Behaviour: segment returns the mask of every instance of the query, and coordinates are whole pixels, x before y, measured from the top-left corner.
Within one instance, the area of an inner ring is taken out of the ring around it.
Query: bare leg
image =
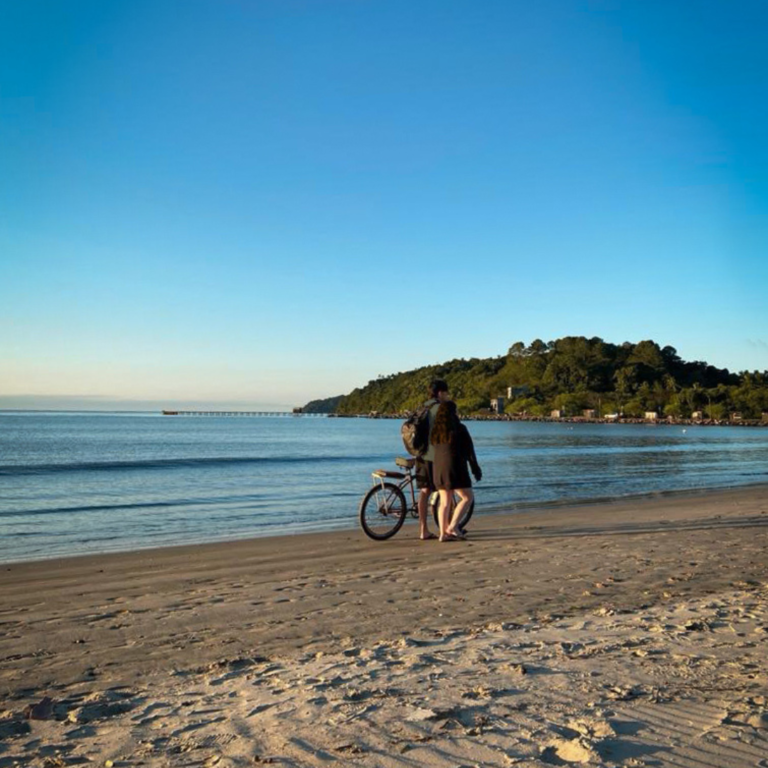
[[[465,489],[457,489],[453,492],[459,497],[459,501],[455,507],[448,526],[447,530],[449,534],[455,534],[459,533],[457,525],[474,498],[472,488]]]
[[[426,488],[421,488],[418,499],[419,533],[420,539],[424,540],[425,539],[434,538],[433,534],[429,531],[428,520],[428,500],[431,492]]]
[[[440,498],[439,515],[440,541],[445,540],[448,534],[449,521],[453,502],[453,491],[440,489],[439,492]]]

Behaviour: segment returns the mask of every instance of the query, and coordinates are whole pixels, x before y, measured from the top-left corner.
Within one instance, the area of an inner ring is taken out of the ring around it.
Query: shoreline
[[[768,427],[768,419],[691,419],[671,417],[662,417],[651,419],[636,417],[625,417],[617,418],[595,417],[591,418],[576,416],[553,417],[490,413],[484,414],[460,415],[463,421],[486,421],[563,424],[596,424],[662,426],[681,426],[688,427],[703,426]],[[409,417],[409,412],[387,414],[374,412],[370,413],[349,414],[343,413],[311,414],[306,415],[324,415],[330,418],[354,418],[403,420]]]
[[[586,764],[613,766],[652,764],[682,768],[756,768],[768,744],[768,558],[768,486],[760,486],[534,512],[479,516],[466,543],[419,542],[413,526],[387,542],[371,542],[360,532],[319,533],[30,562],[0,567],[0,675],[6,694],[0,722],[3,765],[66,765],[111,760],[116,767],[198,765],[234,768],[264,761],[312,768],[331,762],[388,768],[413,766]]]
[[[550,417],[491,413],[485,414],[463,415],[461,419],[471,421],[501,421],[531,423],[596,424],[613,424],[659,426],[681,426],[688,427],[703,426],[768,427],[768,418],[752,419],[696,419],[672,417],[660,417],[656,419],[649,419],[638,417],[624,417],[612,419],[601,417],[590,418],[577,416]],[[43,409],[0,409],[0,414],[66,414],[87,415],[91,414],[148,415],[160,417],[171,415],[183,418],[225,418],[254,415],[265,417],[301,416],[352,419],[356,418],[377,419],[406,419],[411,413],[358,413],[354,414],[316,411],[242,411],[234,410],[206,411],[206,416],[196,416],[193,412],[157,410],[99,410],[95,409],[81,410]]]
[[[20,605],[29,595],[28,591],[43,585],[56,589],[63,583],[89,587],[97,574],[114,574],[95,591],[119,591],[133,583],[146,584],[162,573],[162,584],[184,584],[200,572],[212,571],[227,576],[256,572],[277,581],[303,569],[348,565],[353,569],[390,568],[392,563],[426,555],[429,562],[442,563],[442,556],[456,552],[464,562],[475,547],[485,550],[492,546],[548,537],[569,538],[579,536],[650,535],[676,530],[693,530],[752,525],[768,527],[768,483],[746,487],[644,496],[601,503],[473,516],[469,541],[452,548],[418,540],[415,523],[408,524],[394,538],[380,543],[367,538],[360,528],[160,547],[114,553],[91,554],[2,564],[0,568],[0,597]],[[87,590],[75,596],[66,593],[69,598],[89,596]],[[24,590],[23,596],[13,594],[16,589]]]
[[[622,504],[642,505],[660,500],[705,496],[710,494],[762,488],[768,490],[768,482],[763,481],[735,485],[690,489],[679,489],[652,491],[646,493],[612,497],[600,497],[526,503],[518,506],[513,503],[497,507],[480,508],[471,523],[473,528],[482,517],[491,518],[524,515],[542,515],[548,512],[586,510]],[[7,560],[0,558],[0,569],[28,564],[38,564],[98,557],[112,558],[116,556],[126,556],[176,550],[182,548],[193,550],[198,547],[215,546],[279,539],[294,539],[305,536],[355,534],[364,536],[355,513],[354,521],[334,528],[259,535],[248,533],[235,538],[209,539],[171,545],[147,546],[129,549],[121,549],[65,554],[58,554],[18,560]],[[409,515],[406,519],[403,530],[396,535],[395,539],[408,536],[408,530],[416,521]]]

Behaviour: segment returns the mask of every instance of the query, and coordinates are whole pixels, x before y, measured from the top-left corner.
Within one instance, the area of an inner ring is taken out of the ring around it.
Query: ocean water
[[[403,454],[398,421],[312,417],[167,417],[152,413],[42,413],[0,412],[0,562],[322,530],[357,528],[357,504],[371,483],[370,472]],[[476,488],[478,513],[694,489],[729,487],[768,482],[768,429],[754,428],[492,422],[468,422],[485,478]]]

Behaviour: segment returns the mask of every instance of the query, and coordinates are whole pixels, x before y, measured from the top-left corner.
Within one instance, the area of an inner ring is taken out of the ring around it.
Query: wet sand
[[[615,766],[768,766],[768,601],[768,487],[755,487],[505,515],[476,516],[468,543],[419,542],[412,524],[387,543],[372,542],[356,531],[275,538],[0,566],[0,677],[4,698],[0,719],[0,766],[100,764],[166,766],[324,765],[332,763],[372,766],[536,766],[577,764]]]

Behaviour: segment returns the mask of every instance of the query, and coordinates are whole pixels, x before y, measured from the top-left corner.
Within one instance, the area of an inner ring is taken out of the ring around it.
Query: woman
[[[455,403],[451,401],[440,403],[436,414],[431,436],[431,443],[434,447],[433,479],[440,496],[438,519],[440,531],[440,541],[453,541],[465,538],[456,526],[464,512],[473,501],[473,493],[467,465],[471,467],[472,473],[478,482],[482,477],[482,472],[477,461],[472,441],[467,429],[459,420]],[[460,499],[451,516],[455,493]]]

